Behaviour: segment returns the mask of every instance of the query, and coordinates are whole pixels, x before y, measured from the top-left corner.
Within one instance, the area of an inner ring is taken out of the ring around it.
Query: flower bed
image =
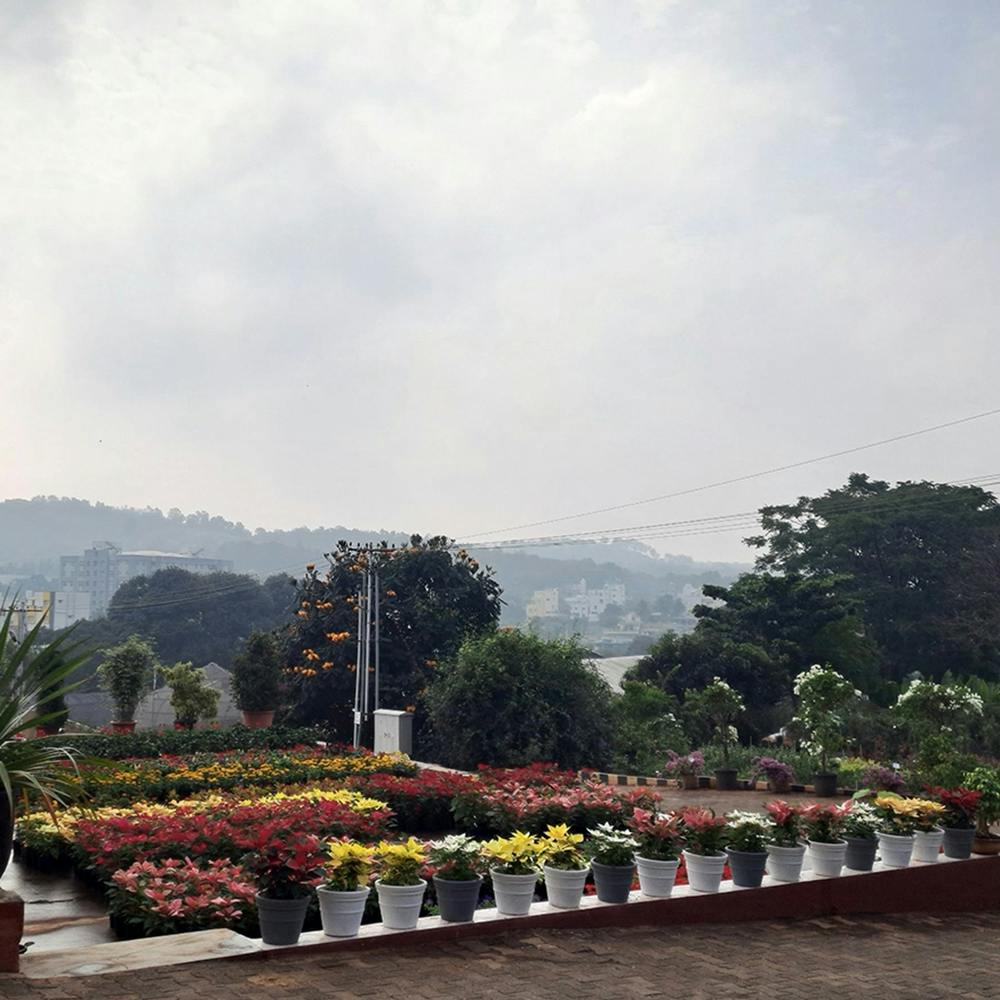
[[[403,775],[415,774],[416,768],[406,755],[308,748],[282,751],[267,750],[146,759],[124,760],[110,766],[92,766],[83,771],[84,785],[96,804],[126,804],[135,800],[158,801],[187,796],[199,791],[256,785],[275,786],[348,777],[353,775],[380,772]]]

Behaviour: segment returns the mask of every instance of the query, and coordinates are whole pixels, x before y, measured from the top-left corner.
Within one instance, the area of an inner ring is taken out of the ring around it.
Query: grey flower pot
[[[734,885],[741,887],[761,887],[768,856],[766,852],[745,852],[727,848],[726,853],[728,857]]]
[[[945,827],[944,832],[944,839],[943,844],[945,856],[954,859],[967,859],[971,856],[972,848],[975,837],[975,828],[959,828]]]
[[[835,773],[814,774],[813,782],[814,794],[818,797],[833,797],[837,795],[837,781],[838,775]]]
[[[855,871],[871,871],[875,860],[877,845],[877,841],[873,839],[848,836],[844,838],[848,844],[845,859],[845,867]]]
[[[434,876],[433,881],[437,898],[441,919],[448,922],[468,922],[473,920],[476,909],[483,880],[480,875],[471,880],[451,880]]]
[[[738,773],[736,769],[731,769],[726,768],[715,770],[716,789],[720,791],[733,791],[738,790]]]
[[[292,899],[273,899],[256,894],[256,901],[262,939],[265,944],[274,945],[295,945],[301,934],[310,899],[308,895]]]
[[[597,897],[600,901],[610,903],[626,903],[628,899],[635,872],[635,865],[607,865],[592,860],[591,866],[594,876]]]

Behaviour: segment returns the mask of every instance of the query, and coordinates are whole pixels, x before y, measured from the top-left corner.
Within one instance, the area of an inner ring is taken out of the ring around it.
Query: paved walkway
[[[524,1000],[605,1000],[666,997],[705,1000],[744,998],[792,1000],[919,998],[923,1000],[957,997],[973,1000],[1000,999],[1000,913],[940,917],[844,918],[671,929],[636,928],[595,931],[543,931],[422,948],[406,948],[359,953],[277,956],[265,961],[217,961],[95,977],[34,980],[0,976],[0,996],[7,1000],[225,1000],[234,996],[261,996],[273,1000],[438,1000],[482,1000],[509,996]]]

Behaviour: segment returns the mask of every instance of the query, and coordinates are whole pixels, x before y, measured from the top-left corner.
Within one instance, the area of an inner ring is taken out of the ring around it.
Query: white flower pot
[[[931,831],[916,831],[914,837],[912,860],[927,863],[936,863],[939,858],[940,850],[944,840],[944,828],[936,828]]]
[[[414,929],[417,925],[427,883],[421,879],[419,885],[407,886],[386,885],[380,880],[376,880],[376,887],[383,926],[390,929]]]
[[[796,882],[800,879],[806,847],[803,845],[785,846],[769,843],[765,845],[768,856],[767,869],[768,875],[776,881],[787,882]]]
[[[683,853],[689,885],[694,891],[713,893],[718,892],[725,865],[728,857],[723,853],[709,856],[694,854],[684,849]]]
[[[894,868],[905,868],[909,866],[914,844],[913,834],[905,836],[879,832],[878,837],[880,858],[884,866]]]
[[[538,880],[538,874],[506,874],[491,868],[491,874],[498,913],[509,916],[521,916],[529,913]]]
[[[812,871],[817,875],[828,877],[839,877],[845,864],[848,845],[846,841],[839,841],[835,843],[816,842],[811,840],[808,843],[808,852]]]
[[[361,925],[367,899],[371,890],[367,886],[361,889],[350,891],[337,891],[320,887],[316,889],[318,898],[323,931],[326,936],[339,937],[349,937],[357,935]]]
[[[579,908],[589,868],[570,870],[555,868],[545,865],[543,869],[544,878],[549,904],[555,907],[566,909]]]
[[[666,898],[671,896],[674,885],[679,864],[679,860],[656,860],[636,856],[636,861],[641,891],[643,895],[655,898]]]

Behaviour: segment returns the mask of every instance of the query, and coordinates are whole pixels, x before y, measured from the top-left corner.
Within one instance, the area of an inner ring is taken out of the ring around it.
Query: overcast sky
[[[163,3],[3,0],[0,11],[0,295],[5,443],[0,496],[69,495],[121,504],[207,510],[257,527],[335,524],[468,534],[656,495],[818,455],[1000,406],[999,303],[1000,6],[994,0],[839,2],[391,2],[173,0]],[[553,530],[614,527],[740,511],[838,485],[855,468],[887,478],[958,479],[1000,472],[1000,416],[870,452],[697,495],[556,525]],[[713,559],[743,556],[739,532],[669,539],[663,548]]]

